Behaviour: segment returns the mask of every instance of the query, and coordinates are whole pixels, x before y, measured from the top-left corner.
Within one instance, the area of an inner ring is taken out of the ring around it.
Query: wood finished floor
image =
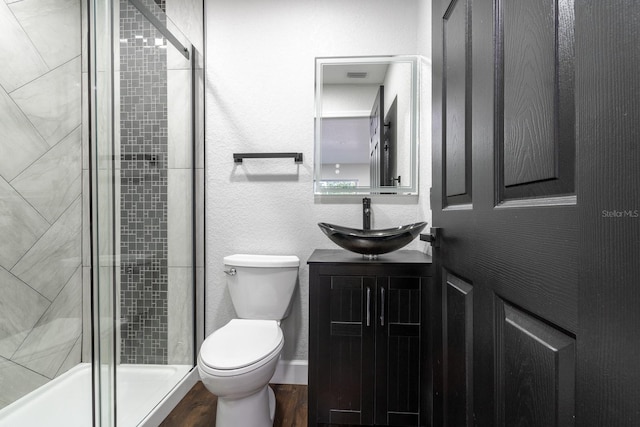
[[[187,394],[162,423],[159,427],[211,427],[215,426],[217,398],[206,390],[200,380]],[[307,385],[271,384],[276,396],[276,409],[274,427],[307,427]],[[252,427],[250,426],[237,426],[241,427]]]

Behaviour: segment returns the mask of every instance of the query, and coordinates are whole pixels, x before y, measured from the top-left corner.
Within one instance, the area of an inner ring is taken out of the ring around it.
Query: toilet
[[[197,362],[199,374],[205,387],[218,398],[216,420],[216,427],[272,427],[275,411],[275,396],[268,384],[274,374],[284,342],[280,321],[288,316],[298,276],[299,258],[295,256],[261,255],[236,254],[225,257],[224,262],[228,288],[238,318],[232,320],[206,338],[201,347]]]

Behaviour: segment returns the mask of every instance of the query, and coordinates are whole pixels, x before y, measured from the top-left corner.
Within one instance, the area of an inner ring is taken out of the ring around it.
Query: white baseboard
[[[308,381],[308,360],[279,360],[276,371],[270,382],[277,384],[292,384],[307,385]]]

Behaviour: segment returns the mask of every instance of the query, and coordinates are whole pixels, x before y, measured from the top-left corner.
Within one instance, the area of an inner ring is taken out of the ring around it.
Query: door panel
[[[500,2],[503,7],[504,85],[504,184],[509,186],[556,178],[554,131],[555,93],[555,0],[510,0]]]
[[[397,98],[397,94],[392,101],[384,120],[384,140],[381,173],[381,186],[400,186],[402,177],[396,176],[397,170],[397,143],[398,137],[397,133],[398,129]]]
[[[529,425],[536,426],[574,426],[575,402],[575,342],[574,338],[501,301],[497,303],[498,351],[498,382],[504,395],[498,401],[499,426]]]
[[[370,184],[372,187],[382,185],[380,181],[382,156],[381,155],[383,141],[384,127],[384,86],[380,85],[369,116],[370,122]]]
[[[470,151],[471,145],[468,121],[469,92],[467,91],[469,75],[468,71],[469,41],[468,37],[469,9],[467,0],[457,0],[452,3],[447,11],[443,21],[444,31],[444,123],[444,137],[445,143],[443,147],[445,162],[443,166],[445,170],[445,186],[449,204],[470,203],[471,189]]]
[[[446,370],[443,374],[445,386],[444,407],[444,424],[451,426],[471,426],[473,422],[473,291],[472,285],[445,271],[443,289],[443,318],[444,366]]]
[[[496,69],[496,99],[497,113],[495,117],[498,147],[496,151],[499,183],[498,202],[514,199],[574,194],[575,157],[574,68],[574,17],[572,0],[497,0],[496,39],[500,41],[495,47]]]

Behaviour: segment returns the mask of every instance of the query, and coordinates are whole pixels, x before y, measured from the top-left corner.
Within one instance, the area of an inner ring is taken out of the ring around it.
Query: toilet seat
[[[217,330],[204,340],[199,355],[199,364],[203,370],[214,376],[236,376],[256,369],[270,361],[274,356],[278,356],[284,344],[283,333],[276,320],[263,320],[233,319],[228,324]]]

